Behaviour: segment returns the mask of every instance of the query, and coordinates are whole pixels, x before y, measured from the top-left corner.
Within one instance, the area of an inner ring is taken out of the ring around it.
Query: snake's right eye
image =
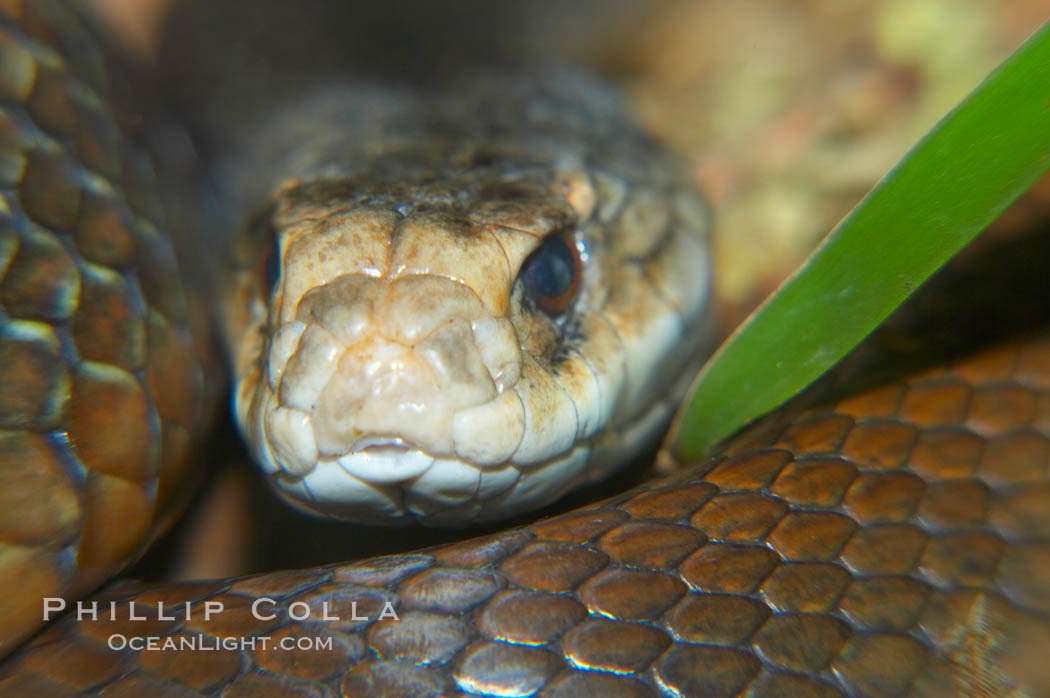
[[[255,282],[261,286],[261,292],[267,303],[281,278],[281,267],[280,235],[273,224],[273,208],[269,207],[255,214],[249,221],[246,230],[239,234],[237,249],[237,256],[245,259],[249,270],[254,274]]]
[[[579,253],[572,240],[560,235],[551,235],[527,258],[521,269],[520,276],[525,288],[540,310],[552,318],[562,315],[570,308],[579,290],[581,271],[581,263]]]
[[[279,242],[276,235],[270,235],[268,239],[268,246],[265,258],[262,264],[262,269],[264,288],[267,295],[271,295],[279,280],[281,271]]]

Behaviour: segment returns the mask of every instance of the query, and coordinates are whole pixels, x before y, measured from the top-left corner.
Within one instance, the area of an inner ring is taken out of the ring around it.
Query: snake
[[[237,578],[156,585],[124,579],[98,587],[142,552],[183,508],[230,372],[237,425],[268,482],[294,506],[353,522],[468,524],[530,511],[609,474],[654,447],[711,342],[708,211],[679,162],[636,126],[615,91],[586,73],[564,69],[465,72],[435,86],[349,82],[302,94],[241,131],[202,176],[191,133],[75,10],[62,2],[0,2],[0,367],[0,653],[0,695],[431,696],[810,696],[1050,696],[1050,338],[1045,333],[1045,284],[1034,264],[1048,207],[1030,201],[943,275],[833,373],[783,408],[726,441],[709,457],[583,508],[461,542],[405,553]],[[985,277],[999,275],[1025,302],[983,293]]]

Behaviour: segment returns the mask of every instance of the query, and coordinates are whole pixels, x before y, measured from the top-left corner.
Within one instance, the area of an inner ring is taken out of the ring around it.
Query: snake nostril
[[[519,339],[512,323],[504,318],[489,318],[472,323],[473,338],[480,356],[499,394],[515,385],[520,377],[522,356]]]

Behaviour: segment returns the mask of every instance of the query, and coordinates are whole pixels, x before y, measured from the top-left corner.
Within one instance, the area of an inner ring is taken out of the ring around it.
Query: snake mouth
[[[460,525],[478,518],[488,502],[512,490],[521,478],[520,470],[510,463],[487,467],[453,457],[438,457],[415,448],[392,445],[366,447],[335,459],[319,461],[311,472],[302,478],[289,477],[283,470],[270,475],[281,493],[299,508],[356,522],[395,525],[416,519],[434,525]]]
[[[431,526],[462,526],[474,522],[500,519],[544,505],[588,480],[587,466],[593,443],[576,443],[569,451],[543,463],[528,466],[507,462],[485,466],[455,457],[438,457],[409,446],[377,445],[367,447],[332,460],[319,460],[310,472],[301,476],[292,475],[275,463],[265,443],[260,461],[278,492],[295,507],[308,512],[358,523],[398,526],[416,521]]]

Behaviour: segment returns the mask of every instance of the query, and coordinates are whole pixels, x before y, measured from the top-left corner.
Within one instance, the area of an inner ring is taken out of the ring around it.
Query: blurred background
[[[424,2],[305,3],[319,9],[313,18],[301,3],[176,0],[84,0],[93,6],[129,50],[145,62],[156,65],[189,111],[205,112],[240,88],[244,78],[218,75],[214,53],[233,52],[221,62],[266,65],[254,72],[266,86],[279,84],[310,66],[333,72],[354,64],[358,52],[389,45],[392,62],[415,60],[437,66],[449,27],[471,24],[470,41],[454,42],[455,50],[493,60],[510,44],[517,55],[554,62],[582,61],[621,83],[644,125],[684,158],[716,210],[715,253],[719,321],[727,333],[792,271],[823,236],[924,133],[1050,15],[1050,0],[740,0],[730,3],[719,0],[583,0],[565,8],[550,0],[505,5],[469,0],[446,3]],[[244,546],[244,527],[260,493],[245,494],[240,467],[219,478],[226,484],[196,506],[198,523],[158,556],[178,559],[180,576],[218,576],[274,566],[336,560],[348,551],[334,551],[320,534],[291,539],[293,549],[318,548],[301,559],[275,556],[274,532],[286,524],[264,524],[263,545]],[[350,555],[375,552],[359,545],[366,536],[356,535]],[[409,30],[417,43],[414,58],[403,52]],[[353,17],[376,15],[368,23],[345,14],[352,7]],[[197,546],[195,536],[208,538],[209,546]],[[331,529],[333,538],[346,538],[340,529]]]
[[[476,32],[487,42],[517,42],[517,50],[548,60],[576,60],[594,66],[622,84],[643,123],[690,163],[697,183],[716,207],[718,291],[725,327],[730,327],[795,268],[813,246],[922,135],[1050,15],[1049,0],[740,0],[730,3],[713,0],[585,0],[568,9],[548,0],[518,4],[499,29]],[[182,34],[199,41],[199,25],[222,22],[223,41],[236,31],[243,3],[184,0],[91,0],[128,45],[146,60],[158,60],[160,36],[173,6]],[[396,22],[416,22],[432,33],[441,21],[495,23],[492,13],[508,14],[498,3],[463,0],[446,3],[376,3],[379,12],[402,15]],[[299,3],[277,3],[276,19],[264,19],[256,1],[241,22],[259,46],[272,43],[273,26],[306,34],[337,26],[342,17],[331,18],[333,3],[315,3],[327,21],[310,21]],[[484,53],[493,49],[477,41],[461,50]],[[320,37],[314,35],[310,53],[319,54]],[[283,64],[294,63],[289,50],[279,58]],[[170,71],[170,45],[163,56]]]

